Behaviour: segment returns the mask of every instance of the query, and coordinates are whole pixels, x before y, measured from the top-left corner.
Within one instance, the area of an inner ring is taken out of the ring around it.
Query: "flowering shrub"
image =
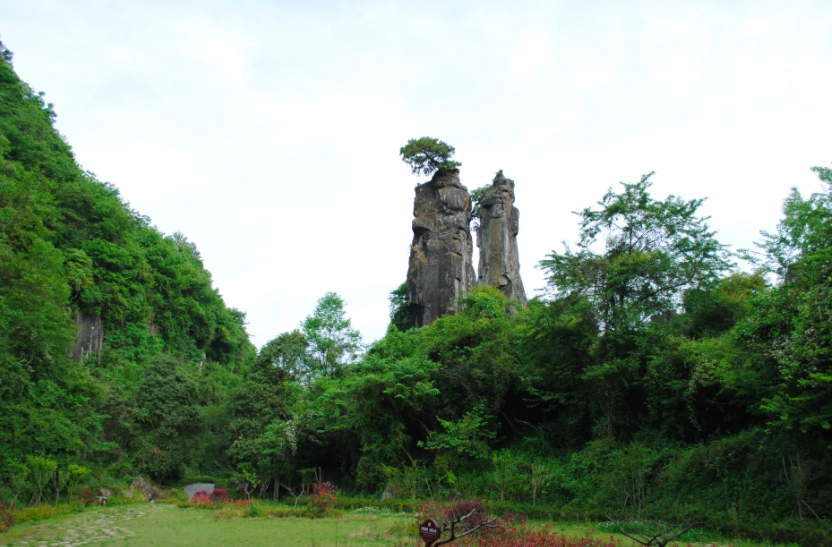
[[[227,489],[219,488],[215,488],[210,496],[210,503],[229,503],[231,500],[229,495]]]
[[[13,526],[15,522],[15,518],[14,513],[8,503],[4,501],[5,502],[0,502],[0,532],[6,531]]]
[[[458,542],[458,546],[475,547],[622,547],[622,540],[617,540],[612,536],[608,539],[596,539],[588,537],[570,537],[553,530],[549,524],[540,529],[529,529],[523,521],[517,525],[510,525],[498,530],[492,530],[488,533],[478,536],[469,536],[462,539]]]
[[[214,505],[230,503],[231,499],[226,489],[217,488],[210,494],[206,491],[196,491],[189,502],[193,504],[209,504]]]
[[[507,513],[500,519],[489,519],[484,506],[480,500],[466,500],[451,504],[431,502],[422,505],[418,512],[418,519],[435,518],[442,528],[445,523],[455,523],[455,533],[458,539],[450,545],[465,547],[623,547],[623,543],[612,536],[608,539],[594,539],[588,536],[584,537],[567,536],[557,532],[549,524],[540,529],[527,526],[527,518],[524,514]],[[468,531],[478,529],[470,535],[459,537]],[[443,539],[447,539],[449,534],[447,529],[442,534]],[[467,515],[464,520],[459,520]]]
[[[248,507],[249,503],[247,500],[239,499],[241,500],[235,500],[233,501],[233,505],[239,507]]]
[[[510,513],[505,514],[500,521],[505,525],[512,525],[517,526],[526,524],[528,519],[526,515],[518,513]]]
[[[337,495],[335,487],[329,482],[325,482],[319,485],[314,483],[313,487],[313,492],[310,498],[310,504],[322,514],[326,514],[335,503],[337,499]]]
[[[191,499],[191,503],[210,503],[211,501],[210,497],[207,491],[202,490],[195,492]]]

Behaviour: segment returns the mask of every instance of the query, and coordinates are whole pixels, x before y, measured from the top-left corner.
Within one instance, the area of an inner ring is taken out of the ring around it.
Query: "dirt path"
[[[12,540],[4,545],[11,547],[74,547],[108,541],[125,539],[134,536],[135,532],[123,526],[130,520],[147,517],[152,511],[152,507],[142,506],[128,507],[110,508],[55,521],[46,521],[35,526],[30,530],[26,532],[26,537]]]

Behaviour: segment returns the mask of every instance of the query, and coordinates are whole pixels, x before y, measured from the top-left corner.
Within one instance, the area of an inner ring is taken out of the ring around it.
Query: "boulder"
[[[476,282],[472,261],[473,243],[469,227],[471,218],[471,202],[467,188],[460,183],[458,171],[440,171],[435,174],[431,181],[419,185],[415,188],[413,235],[407,278],[407,298],[410,323],[414,328],[429,324],[441,315],[458,311],[462,299],[466,297],[470,288]]]
[[[146,483],[143,478],[144,477],[138,476],[137,476],[132,482],[130,486],[130,490],[142,490],[146,487]]]
[[[196,492],[203,491],[207,492],[209,495],[213,493],[215,486],[213,483],[193,483],[183,487],[183,491],[187,494],[189,499],[193,498],[193,497]]]
[[[501,170],[497,174],[490,189],[488,189],[480,202],[480,223],[477,233],[477,244],[479,249],[478,284],[491,286],[499,289],[508,297],[517,300],[521,306],[526,306],[527,302],[520,271],[517,237],[519,230],[519,210],[513,205],[515,200],[515,184],[513,180],[506,178]]]
[[[392,486],[387,486],[380,496],[380,501],[386,501],[395,499],[395,490]]]

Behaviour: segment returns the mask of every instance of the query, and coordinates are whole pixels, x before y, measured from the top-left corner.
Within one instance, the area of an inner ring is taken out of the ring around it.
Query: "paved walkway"
[[[34,536],[38,539],[17,540],[7,544],[8,547],[75,547],[107,541],[123,539],[134,536],[134,532],[120,525],[127,521],[144,517],[148,514],[148,509],[144,507],[129,507],[125,509],[106,513],[98,512],[73,518],[62,519],[61,521],[45,521],[36,527],[43,532]]]

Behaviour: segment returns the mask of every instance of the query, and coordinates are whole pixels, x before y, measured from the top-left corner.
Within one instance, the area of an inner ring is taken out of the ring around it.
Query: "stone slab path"
[[[146,517],[152,509],[145,506],[137,507],[129,507],[105,513],[100,512],[63,519],[59,521],[45,521],[36,527],[34,534],[30,534],[30,539],[18,539],[6,544],[9,547],[76,547],[108,541],[122,540],[134,536],[134,532],[123,526],[130,520]]]

